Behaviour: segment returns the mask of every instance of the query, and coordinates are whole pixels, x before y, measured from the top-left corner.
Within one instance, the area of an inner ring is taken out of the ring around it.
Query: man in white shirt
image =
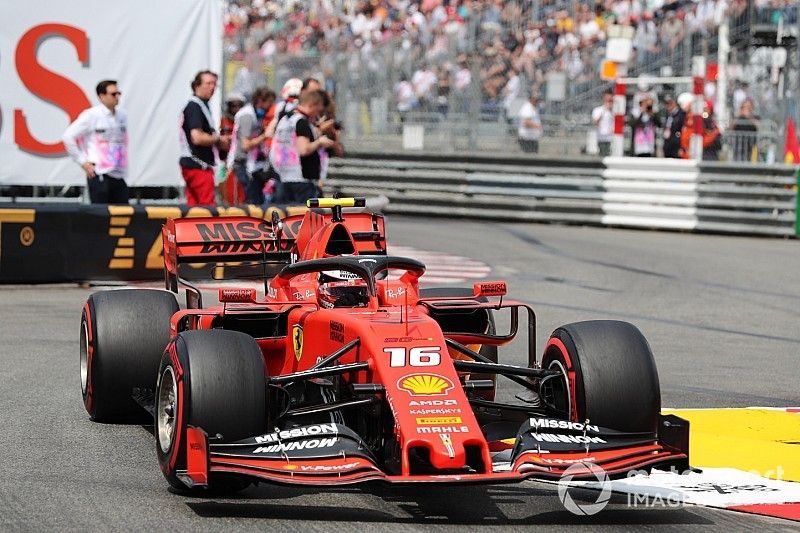
[[[518,141],[523,151],[527,153],[538,153],[539,143],[542,133],[542,126],[538,108],[538,98],[535,94],[531,94],[528,100],[520,109],[518,115],[519,122],[518,133]]]
[[[86,174],[89,193],[91,203],[127,204],[130,199],[126,182],[128,153],[127,113],[118,107],[121,94],[115,80],[104,80],[97,84],[96,92],[101,103],[82,112],[75,121],[68,126],[62,138],[69,155],[80,165]]]
[[[591,115],[592,123],[596,126],[599,155],[603,157],[610,155],[610,147],[614,134],[614,115],[612,111],[613,101],[613,96],[611,92],[606,92],[603,96],[603,104],[594,108]]]

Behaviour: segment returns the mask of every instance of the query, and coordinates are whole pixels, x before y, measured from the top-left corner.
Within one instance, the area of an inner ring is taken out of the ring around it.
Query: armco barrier
[[[272,207],[265,212],[256,206],[222,208],[212,208],[177,206],[99,206],[68,204],[0,204],[0,283],[37,283],[94,280],[132,280],[163,279],[163,265],[161,227],[167,218],[180,217],[249,215],[270,220],[273,208],[282,216],[306,211],[304,207]],[[210,268],[203,266],[204,271],[197,274],[210,274]]]
[[[791,236],[799,232],[796,221],[797,193],[795,168],[785,165],[728,164],[665,159],[632,158],[578,159],[571,160],[518,156],[461,156],[406,152],[402,153],[351,153],[345,158],[331,161],[329,185],[343,194],[384,194],[391,200],[387,212],[429,215],[540,221],[744,234]]]
[[[434,154],[397,153],[383,154],[364,153],[331,160],[329,185],[344,195],[355,193],[386,195],[389,199],[388,213],[396,213],[491,218],[600,224],[602,216],[602,164],[596,159],[567,160],[518,157],[510,158],[491,156],[442,156]]]

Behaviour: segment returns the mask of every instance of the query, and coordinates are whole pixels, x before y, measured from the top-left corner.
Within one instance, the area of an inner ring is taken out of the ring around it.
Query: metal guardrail
[[[602,179],[598,160],[573,161],[521,157],[510,159],[489,156],[445,157],[430,153],[408,154],[403,152],[390,154],[353,154],[346,158],[331,161],[329,186],[346,194],[384,195],[389,198],[388,212],[425,215],[439,215],[538,221],[552,221],[582,223],[599,223],[602,215]]]
[[[484,155],[456,156],[426,152],[395,152],[391,153],[351,153],[345,158],[331,161],[328,187],[345,195],[357,194],[384,195],[390,199],[387,212],[392,213],[618,226],[781,236],[796,235],[797,177],[793,167],[785,165],[757,165],[746,163],[701,163],[679,160],[636,158],[574,158],[570,160],[520,156]]]

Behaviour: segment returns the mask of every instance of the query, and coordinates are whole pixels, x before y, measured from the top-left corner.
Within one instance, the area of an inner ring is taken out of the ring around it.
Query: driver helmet
[[[368,287],[364,280],[349,271],[334,270],[321,272],[319,278],[318,301],[320,307],[329,309],[339,307],[364,307],[368,304],[369,298]]]

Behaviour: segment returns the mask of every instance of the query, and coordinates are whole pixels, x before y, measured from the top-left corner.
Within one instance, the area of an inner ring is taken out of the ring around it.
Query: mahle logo
[[[557,490],[560,501],[568,511],[576,515],[589,516],[596,514],[603,510],[607,505],[612,493],[611,482],[604,469],[595,463],[582,462],[573,464],[565,470],[558,482]],[[594,503],[588,502],[576,502],[569,491],[578,489],[570,484],[576,476],[580,476],[583,481],[596,481],[600,483],[601,489]],[[595,479],[586,479],[587,470]]]

